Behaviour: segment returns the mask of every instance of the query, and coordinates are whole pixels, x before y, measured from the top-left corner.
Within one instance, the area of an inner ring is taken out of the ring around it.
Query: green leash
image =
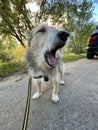
[[[28,88],[28,92],[26,104],[25,112],[24,119],[23,123],[22,130],[27,130],[28,119],[29,115],[30,108],[31,94],[32,83],[32,79],[30,75],[29,77]]]

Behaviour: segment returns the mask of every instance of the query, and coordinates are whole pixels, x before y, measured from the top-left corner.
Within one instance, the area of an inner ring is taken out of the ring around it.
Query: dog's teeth
[[[52,64],[49,58],[48,60],[49,64]]]
[[[48,59],[49,64],[51,64],[51,61]]]

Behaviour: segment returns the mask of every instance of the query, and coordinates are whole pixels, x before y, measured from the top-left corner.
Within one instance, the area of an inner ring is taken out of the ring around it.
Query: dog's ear
[[[32,31],[27,31],[26,34],[27,39],[28,43],[28,48],[30,45],[30,43],[33,37],[33,35]]]

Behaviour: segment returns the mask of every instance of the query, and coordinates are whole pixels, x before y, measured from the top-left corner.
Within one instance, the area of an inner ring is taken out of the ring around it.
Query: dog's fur
[[[49,26],[46,24],[41,24],[41,25],[35,28],[34,29],[33,31],[29,31],[27,32],[28,48],[25,55],[25,60],[27,64],[29,72],[29,76],[30,75],[36,80],[37,88],[37,92],[33,95],[33,99],[39,98],[42,94],[42,88],[43,81],[47,81],[50,80],[52,81],[53,89],[52,97],[52,101],[55,102],[55,103],[59,101],[58,93],[58,89],[59,83],[64,84],[63,78],[63,74],[62,63],[60,57],[61,49],[66,43],[68,35],[69,36],[68,32],[64,30],[62,31],[59,30],[53,27]],[[60,76],[59,74],[60,72]],[[61,76],[61,80],[60,78]]]

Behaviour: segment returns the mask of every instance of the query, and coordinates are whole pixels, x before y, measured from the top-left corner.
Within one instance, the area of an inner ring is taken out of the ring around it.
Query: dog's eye
[[[42,33],[46,32],[46,29],[45,28],[41,28],[41,29],[37,31],[37,33],[42,32]]]

